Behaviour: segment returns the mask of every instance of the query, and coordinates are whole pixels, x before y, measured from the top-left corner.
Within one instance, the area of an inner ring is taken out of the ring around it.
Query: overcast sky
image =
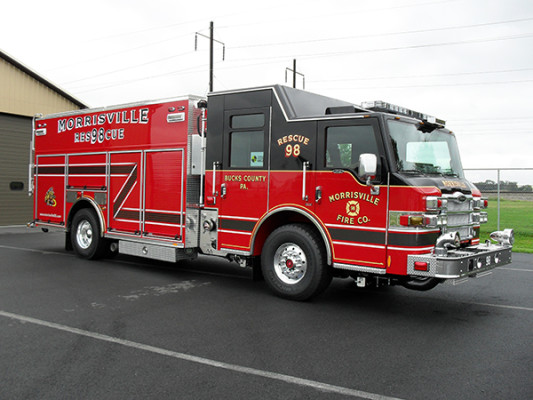
[[[92,0],[88,2],[18,0],[2,4],[3,19],[0,25],[1,49],[91,107],[179,96],[189,94],[206,95],[208,91],[208,40],[200,35],[195,52],[195,32],[209,36],[209,22],[214,21],[216,39],[225,44],[225,61],[222,44],[216,44],[214,90],[222,90],[285,83],[286,68],[292,68],[293,58],[297,59],[297,71],[305,75],[305,90],[357,103],[369,100],[383,100],[445,119],[449,128],[457,134],[464,168],[533,167],[533,10],[533,0],[340,0],[270,1],[263,2],[228,0],[183,1],[179,0]],[[533,172],[502,172],[502,179],[533,184]],[[496,179],[495,173],[468,173],[472,180]],[[299,77],[297,87],[302,89],[303,79]]]

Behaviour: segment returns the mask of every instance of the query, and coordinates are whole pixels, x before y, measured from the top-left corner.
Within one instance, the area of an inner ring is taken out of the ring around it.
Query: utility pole
[[[214,39],[214,24],[212,20],[210,23],[210,72],[209,87],[209,91],[212,92],[213,90],[213,65],[214,51],[213,47]]]
[[[287,67],[285,71],[285,81],[287,84],[287,71],[292,72],[293,78],[293,88],[296,88],[296,76],[299,75],[303,78],[303,88],[305,91],[305,75],[301,73],[297,72],[296,65],[296,59],[293,59],[293,68],[291,69]]]
[[[210,40],[209,63],[209,91],[213,93],[213,82],[214,60],[214,42],[220,43],[223,47],[223,55],[222,60],[225,61],[225,44],[222,42],[214,39],[214,24],[212,20],[210,23],[210,32],[209,36],[203,34],[198,32],[195,33],[195,52],[197,49],[198,35],[206,38]]]

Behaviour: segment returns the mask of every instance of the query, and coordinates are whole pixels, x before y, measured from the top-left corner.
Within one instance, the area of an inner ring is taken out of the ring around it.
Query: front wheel
[[[89,259],[95,259],[102,256],[104,249],[104,239],[101,237],[100,230],[97,218],[92,210],[86,209],[82,209],[76,213],[73,220],[70,234],[72,246],[75,252],[81,257]]]
[[[261,257],[261,265],[264,278],[269,287],[279,296],[294,300],[306,300],[317,295],[327,288],[332,278],[332,274],[326,263],[325,249],[319,236],[308,226],[301,224],[290,224],[278,228],[269,235],[264,245]]]

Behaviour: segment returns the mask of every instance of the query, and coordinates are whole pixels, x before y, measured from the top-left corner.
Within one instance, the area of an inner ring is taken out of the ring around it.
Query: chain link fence
[[[481,191],[484,196],[497,201],[497,228],[500,229],[501,212],[500,212],[502,199],[508,200],[533,201],[533,168],[464,168],[465,175],[468,180],[476,185]]]

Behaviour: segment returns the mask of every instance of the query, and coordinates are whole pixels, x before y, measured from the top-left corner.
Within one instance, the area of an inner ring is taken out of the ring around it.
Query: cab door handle
[[[310,162],[308,161],[304,161],[303,164],[303,172],[302,176],[303,180],[302,191],[302,200],[304,201],[308,201],[308,196],[306,192],[306,183],[307,171],[309,167],[310,169]]]
[[[315,201],[316,203],[320,203],[322,198],[322,188],[321,186],[317,186],[315,189]]]

